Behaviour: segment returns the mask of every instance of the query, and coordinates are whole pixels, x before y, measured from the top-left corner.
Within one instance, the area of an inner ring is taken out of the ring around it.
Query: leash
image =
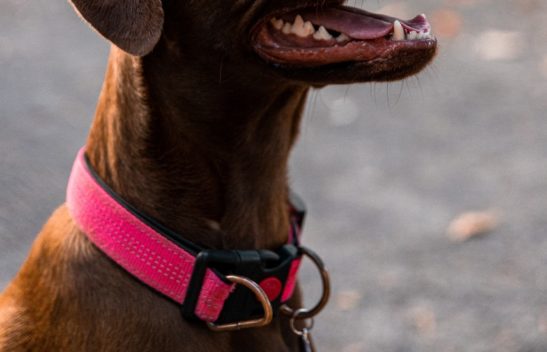
[[[85,150],[81,148],[75,160],[67,188],[67,206],[76,224],[101,251],[137,279],[164,296],[180,305],[183,318],[190,320],[202,320],[212,331],[229,331],[267,326],[277,314],[289,316],[291,329],[300,339],[302,351],[314,351],[310,333],[313,326],[313,318],[326,306],[330,293],[329,275],[321,259],[316,253],[300,244],[300,240],[305,214],[305,206],[299,197],[291,193],[288,208],[291,223],[288,243],[274,250],[224,250],[205,248],[189,241],[153,218],[141,212],[118,195],[96,174],[85,155]],[[323,292],[320,300],[311,308],[291,308],[287,304],[294,292],[298,271],[303,257],[308,257],[320,272]],[[300,320],[305,321],[302,328],[296,322]]]

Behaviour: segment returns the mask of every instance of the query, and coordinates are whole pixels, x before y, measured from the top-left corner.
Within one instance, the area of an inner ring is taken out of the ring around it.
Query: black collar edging
[[[207,268],[213,269],[221,278],[231,274],[245,277],[259,284],[267,279],[275,278],[285,286],[290,278],[293,263],[300,260],[302,256],[299,239],[305,218],[306,210],[304,203],[300,197],[290,191],[289,198],[291,229],[290,242],[275,250],[222,250],[206,248],[186,240],[183,236],[164,225],[152,217],[142,212],[115,193],[97,174],[86,156],[85,161],[90,173],[100,186],[116,201],[136,217],[173,243],[196,256],[193,273],[187,290],[185,302],[181,308],[184,317],[193,320],[198,319],[195,315],[195,308],[201,291],[204,275]],[[264,314],[262,306],[248,289],[237,285],[235,290],[227,300],[216,324],[225,324],[243,321],[262,316]],[[279,311],[279,307],[286,302],[282,300],[281,293],[269,300],[275,315]]]

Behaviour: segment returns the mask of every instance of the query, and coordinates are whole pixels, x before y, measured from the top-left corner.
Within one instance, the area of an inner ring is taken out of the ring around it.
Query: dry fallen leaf
[[[449,237],[454,241],[461,242],[477,236],[485,234],[495,229],[498,224],[498,215],[493,211],[478,211],[476,212],[467,212],[460,215],[453,220],[449,224],[447,232]]]
[[[358,291],[354,290],[346,290],[340,291],[337,295],[336,300],[337,306],[340,310],[345,311],[351,310],[357,306],[361,300],[362,296]]]
[[[341,350],[344,352],[359,352],[363,351],[364,347],[364,343],[360,342],[356,342],[358,343],[353,343],[346,346]]]
[[[434,311],[430,307],[422,306],[415,306],[411,311],[411,317],[414,325],[418,333],[423,336],[428,335],[430,336],[435,334],[437,329],[437,319]]]
[[[536,11],[541,10],[542,2],[542,0],[522,0],[518,1],[514,1],[512,4],[521,12],[525,14],[530,14]]]
[[[459,12],[449,9],[442,9],[434,12],[432,15],[431,21],[434,35],[443,38],[452,38],[457,36],[460,32],[462,28],[462,24],[463,20]]]
[[[515,31],[507,31],[491,29],[475,35],[474,50],[483,61],[515,60],[522,52],[523,40],[524,36],[521,32]]]

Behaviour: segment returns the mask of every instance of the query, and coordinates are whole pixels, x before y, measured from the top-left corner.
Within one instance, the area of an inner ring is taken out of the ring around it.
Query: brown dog
[[[73,0],[74,6],[91,25],[114,44],[87,149],[90,162],[103,180],[125,200],[194,242],[212,248],[274,248],[286,242],[289,222],[286,210],[287,189],[287,159],[298,132],[300,120],[309,87],[329,84],[399,79],[420,71],[434,56],[437,42],[427,33],[411,33],[410,26],[424,28],[425,17],[420,17],[402,26],[390,18],[347,9],[343,19],[334,19],[341,13],[339,1],[311,0],[116,0]],[[25,264],[0,299],[0,351],[298,351],[296,336],[290,332],[287,319],[279,316],[267,327],[230,333],[212,333],[203,324],[182,320],[179,307],[138,282],[99,251],[75,225],[64,205],[53,214],[38,237]],[[297,12],[314,23],[312,27],[295,19]],[[301,306],[298,292],[289,304],[295,307]]]

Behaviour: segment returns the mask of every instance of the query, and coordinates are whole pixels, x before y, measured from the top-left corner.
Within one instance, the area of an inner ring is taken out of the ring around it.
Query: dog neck
[[[307,91],[305,86],[274,83],[260,77],[241,77],[244,68],[236,64],[220,63],[214,67],[201,63],[175,65],[167,54],[157,53],[144,58],[132,57],[113,47],[110,57],[105,80],[87,146],[88,157],[101,178],[121,196],[140,210],[154,217],[189,240],[213,248],[274,248],[286,242],[289,229],[288,208],[287,164],[290,150],[296,138]]]

